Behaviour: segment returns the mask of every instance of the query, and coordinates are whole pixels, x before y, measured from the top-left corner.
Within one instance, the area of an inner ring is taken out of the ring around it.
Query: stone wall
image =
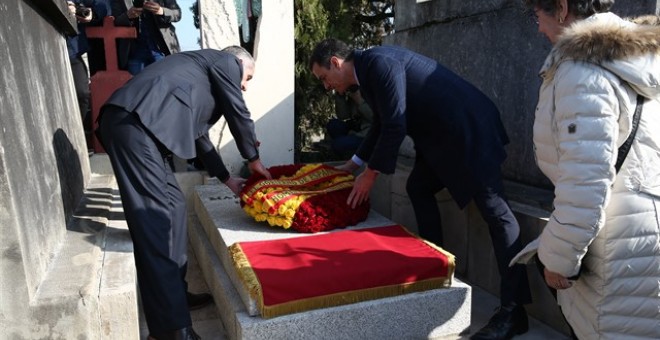
[[[21,338],[27,334],[46,334],[48,320],[42,320],[28,308],[35,300],[48,269],[64,241],[67,223],[72,219],[74,210],[80,201],[84,188],[90,177],[89,163],[84,133],[75,94],[65,40],[65,33],[75,33],[74,19],[69,16],[66,1],[50,0],[31,1],[23,0],[3,0],[0,6],[0,106],[0,213],[0,327],[10,338]]]

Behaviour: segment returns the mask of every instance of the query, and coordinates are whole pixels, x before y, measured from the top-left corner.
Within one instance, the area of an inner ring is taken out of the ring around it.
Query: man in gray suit
[[[247,160],[250,171],[271,179],[270,174],[260,161],[254,125],[242,95],[254,73],[255,66],[252,56],[241,47],[233,46],[220,51],[208,49],[174,54],[146,68],[114,93],[103,106],[99,120],[99,131],[102,143],[109,156],[117,181],[127,222],[132,238],[140,293],[151,339],[198,339],[192,327],[187,298],[187,284],[185,280],[187,260],[187,242],[185,198],[173,174],[172,155],[187,159],[199,156],[211,176],[216,177],[238,195],[245,180],[231,176],[208,137],[208,131],[223,115],[241,154]]]

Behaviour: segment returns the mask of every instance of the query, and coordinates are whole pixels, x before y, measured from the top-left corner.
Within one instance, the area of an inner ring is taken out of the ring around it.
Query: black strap
[[[617,160],[615,166],[616,172],[618,173],[630,149],[632,144],[638,128],[641,115],[642,108],[644,101],[644,97],[638,94],[636,108],[634,114],[632,124],[632,129],[630,134],[625,142],[619,147],[618,151]]]

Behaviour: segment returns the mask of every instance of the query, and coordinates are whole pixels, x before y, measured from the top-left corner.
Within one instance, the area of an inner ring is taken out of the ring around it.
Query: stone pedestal
[[[264,224],[256,222],[240,208],[238,199],[224,186],[208,185],[196,187],[194,201],[196,216],[191,215],[190,236],[192,246],[199,261],[206,280],[213,293],[229,338],[236,339],[374,339],[437,338],[462,332],[470,326],[471,298],[471,287],[455,279],[451,288],[432,290],[346,305],[291,314],[269,319],[259,318],[255,303],[242,286],[231,262],[227,247],[236,242],[279,239],[309,235],[269,227]],[[372,211],[366,221],[352,228],[362,228],[391,225],[395,223]]]

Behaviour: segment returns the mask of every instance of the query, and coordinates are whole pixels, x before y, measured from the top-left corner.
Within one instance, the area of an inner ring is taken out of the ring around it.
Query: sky
[[[181,9],[182,17],[179,22],[174,23],[181,50],[182,51],[194,50],[201,49],[197,42],[200,34],[200,31],[196,29],[193,23],[193,15],[189,8],[191,7],[195,0],[177,0],[177,3]]]

